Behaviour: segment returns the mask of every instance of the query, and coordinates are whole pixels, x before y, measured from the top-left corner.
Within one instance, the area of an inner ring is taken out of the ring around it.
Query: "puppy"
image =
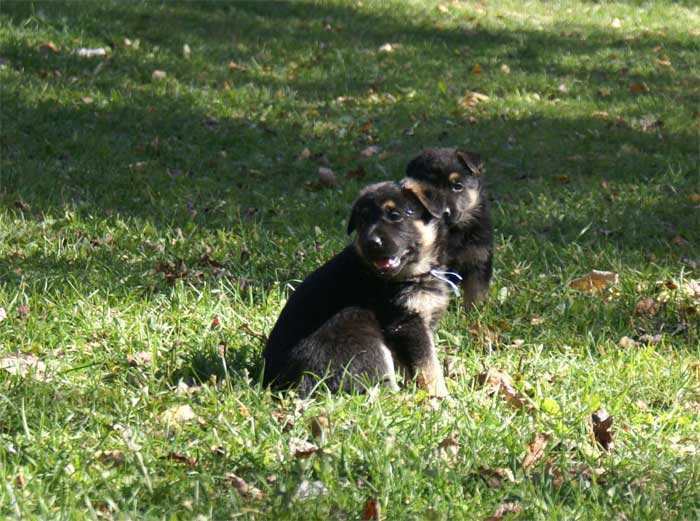
[[[447,283],[431,272],[443,269],[445,239],[439,221],[433,218],[413,193],[392,182],[384,182],[365,187],[353,205],[347,233],[356,232],[354,242],[307,277],[289,298],[269,336],[264,352],[264,385],[283,388],[300,382],[302,395],[308,395],[322,376],[330,390],[349,390],[361,383],[383,383],[393,388],[397,387],[395,372],[396,364],[432,395],[445,396],[447,391],[432,339],[432,330],[446,309],[449,299]]]
[[[493,250],[493,229],[487,200],[481,179],[483,167],[480,157],[476,154],[453,148],[434,148],[425,150],[408,163],[402,186],[414,192],[433,216],[443,219],[447,226],[447,266],[462,274],[463,304],[467,311],[486,296],[492,274]]]

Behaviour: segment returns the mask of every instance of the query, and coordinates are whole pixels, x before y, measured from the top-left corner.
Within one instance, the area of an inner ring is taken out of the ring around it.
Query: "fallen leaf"
[[[76,52],[77,55],[81,57],[86,57],[91,58],[89,57],[106,56],[108,51],[104,48],[79,48]]]
[[[611,446],[612,442],[612,435],[611,428],[613,423],[613,419],[604,408],[600,408],[591,415],[593,430],[594,441],[601,446],[604,450],[608,450]]]
[[[46,374],[46,365],[33,354],[17,353],[11,353],[0,357],[0,369],[3,369],[12,375],[16,375],[21,377],[32,376],[37,379],[44,381],[50,380]]]
[[[649,87],[644,83],[633,83],[629,85],[629,90],[631,93],[638,94],[645,93],[649,92]]]
[[[680,235],[675,235],[671,240],[672,243],[677,246],[684,247],[688,245],[688,242],[685,238]]]
[[[526,449],[526,453],[522,462],[522,467],[526,470],[530,468],[542,458],[546,447],[550,438],[550,434],[543,432],[533,434],[532,438]]]
[[[168,409],[163,413],[162,418],[165,423],[169,425],[175,425],[190,422],[196,418],[196,416],[190,405],[185,404],[172,407]]]
[[[305,160],[310,158],[312,154],[311,155],[311,151],[307,148],[304,148],[297,158],[299,160]]]
[[[182,463],[186,463],[189,467],[195,467],[197,464],[197,459],[191,456],[187,456],[183,454],[176,452],[169,452],[166,458],[175,461]]]
[[[690,201],[697,204],[698,203],[700,203],[700,194],[696,193],[691,193],[689,196]]]
[[[602,118],[604,119],[609,117],[609,113],[606,111],[595,111],[591,113],[591,116],[594,117]]]
[[[591,272],[581,277],[574,279],[569,283],[569,287],[577,290],[593,292],[598,291],[618,282],[618,275],[613,272],[593,270]]]
[[[15,482],[18,489],[23,490],[26,485],[25,479],[24,478],[21,472],[16,473]]]
[[[521,512],[523,508],[520,504],[512,502],[506,502],[499,505],[490,516],[486,517],[484,521],[498,521],[503,519],[506,515],[511,514],[517,514]]]
[[[648,298],[643,298],[636,303],[634,310],[634,315],[649,315],[651,316],[656,315],[659,309],[659,304],[655,299],[651,297],[646,297]]]
[[[164,71],[160,70],[154,70],[152,74],[152,79],[157,80],[162,80],[166,78],[168,74]]]
[[[39,44],[39,49],[43,51],[49,51],[55,53],[61,52],[60,51],[60,50],[53,41],[44,41]]]
[[[93,98],[88,96],[83,96],[85,97],[81,97],[81,102],[82,100],[83,104],[90,104],[94,103],[94,99]]]
[[[640,342],[645,342],[651,345],[656,345],[660,342],[662,338],[662,334],[649,335],[651,334],[644,334],[639,337]]]
[[[488,371],[477,376],[477,380],[481,386],[488,385],[493,393],[498,393],[511,405],[516,408],[524,408],[531,411],[534,407],[527,396],[515,389],[511,377],[506,373],[496,369],[491,368]]]
[[[368,497],[365,502],[363,508],[361,515],[361,521],[381,521],[381,506],[378,498],[374,497]]]
[[[16,312],[19,317],[23,317],[29,314],[30,312],[30,307],[27,305],[20,305],[15,308]]]
[[[480,74],[482,71],[482,67],[479,65],[481,64],[476,64],[471,67],[471,72],[476,74]]]
[[[191,49],[187,43],[185,43],[182,50],[183,56],[185,59],[189,59],[191,55]]]
[[[151,365],[153,358],[152,352],[148,351],[142,351],[127,355],[127,362],[129,366],[134,367],[142,367]]]
[[[689,296],[692,298],[696,298],[700,297],[700,281],[696,280],[690,280],[682,286],[682,290]]]
[[[305,440],[294,438],[290,439],[290,450],[296,458],[304,459],[309,457],[313,454],[320,451],[319,447]]]
[[[501,72],[505,74],[509,74],[511,71],[510,67],[506,64],[502,64],[500,67]]]
[[[623,348],[629,348],[638,347],[639,343],[633,339],[627,336],[623,336],[619,341],[619,345]]]
[[[0,322],[1,322],[7,318],[7,314],[6,310],[2,307],[0,307]]]
[[[492,488],[500,488],[504,481],[515,483],[514,475],[511,469],[503,467],[490,468],[482,466],[478,470],[480,475],[485,479],[488,485]]]
[[[325,167],[319,167],[318,171],[319,177],[319,181],[322,186],[329,187],[334,187],[337,183],[337,179],[335,174],[333,170],[329,168]]]
[[[230,61],[228,64],[228,69],[231,70],[244,71],[246,70],[246,66],[239,64],[234,61]]]
[[[373,145],[366,148],[360,152],[360,156],[367,158],[380,153],[382,151],[381,147],[374,145]]]
[[[455,461],[458,455],[459,449],[459,444],[457,440],[457,433],[453,430],[446,438],[439,443],[439,448],[450,460]]]
[[[305,479],[301,482],[299,486],[295,492],[294,497],[298,499],[306,499],[314,497],[323,496],[328,495],[328,489],[322,481],[309,481]]]
[[[386,43],[379,47],[379,51],[381,52],[388,53],[394,52],[396,49],[400,48],[400,44],[399,44]]]
[[[670,57],[663,55],[662,55],[658,57],[657,62],[659,65],[664,66],[671,66],[671,61]]]
[[[250,485],[245,481],[241,478],[232,472],[227,472],[224,476],[230,483],[237,492],[242,496],[250,497],[252,499],[259,499],[264,497],[264,493],[254,486]]]
[[[309,423],[310,428],[313,436],[318,439],[322,439],[327,431],[329,427],[329,422],[328,418],[325,414],[321,414],[312,418]]]
[[[486,95],[478,92],[470,91],[466,91],[462,97],[459,101],[459,105],[463,107],[473,107],[481,103],[489,102],[490,98]]]
[[[116,449],[109,449],[107,450],[99,450],[95,453],[94,458],[103,462],[116,465],[120,465],[125,462],[126,458],[124,451]]]
[[[346,177],[349,179],[360,179],[365,177],[366,176],[366,172],[362,166],[358,166],[358,167],[354,169],[347,172]]]
[[[557,180],[561,182],[569,182],[570,179],[568,175],[559,175],[558,177],[557,175]]]
[[[252,336],[253,336],[266,342],[267,340],[267,336],[255,330],[248,324],[244,324],[239,327],[240,331],[241,330]]]

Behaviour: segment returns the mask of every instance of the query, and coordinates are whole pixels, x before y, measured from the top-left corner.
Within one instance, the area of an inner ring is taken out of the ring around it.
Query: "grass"
[[[0,359],[6,368],[22,354],[24,376],[0,368],[0,517],[30,519],[229,519],[359,519],[368,498],[379,501],[383,519],[480,519],[504,503],[519,504],[521,519],[697,519],[700,514],[700,401],[698,299],[683,288],[700,275],[699,188],[700,12],[692,1],[631,1],[349,2],[5,2],[0,5],[0,308]],[[259,387],[262,343],[256,334],[269,332],[290,288],[349,241],[344,232],[349,206],[361,185],[401,177],[405,164],[424,146],[461,146],[481,152],[486,161],[497,231],[496,271],[488,303],[467,316],[454,304],[436,332],[441,355],[449,356],[451,399],[436,403],[415,389],[299,400],[292,394],[275,396]],[[487,368],[503,370],[535,408],[516,408],[474,381]],[[593,269],[615,271],[620,283],[595,295],[574,291],[567,282]],[[613,445],[607,452],[592,441],[590,414],[602,406],[613,416]],[[534,434],[550,436],[542,458],[526,469],[522,459]],[[318,166],[332,167],[339,181],[333,189],[318,186]],[[80,58],[77,48],[107,48],[107,57]],[[633,313],[641,298],[655,298],[654,313]],[[321,449],[303,458],[294,448],[302,439]],[[360,151],[377,144],[385,154],[362,158]],[[470,107],[469,91],[490,99]],[[488,479],[505,467],[514,479]],[[232,473],[261,492],[245,491]],[[621,347],[624,335],[640,343]],[[322,433],[311,425],[325,417]],[[655,344],[642,335],[661,335]]]

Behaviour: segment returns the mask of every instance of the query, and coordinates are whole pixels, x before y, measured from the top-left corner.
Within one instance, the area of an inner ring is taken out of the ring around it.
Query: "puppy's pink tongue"
[[[396,257],[388,257],[386,258],[381,258],[374,261],[375,266],[380,269],[384,269],[393,267],[397,264],[396,260],[397,261]]]

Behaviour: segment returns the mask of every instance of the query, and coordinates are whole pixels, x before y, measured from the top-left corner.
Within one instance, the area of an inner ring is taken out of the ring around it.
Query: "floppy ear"
[[[403,190],[409,192],[416,197],[429,213],[434,217],[439,219],[443,216],[447,209],[447,204],[445,199],[440,190],[432,189],[429,184],[410,178],[404,178],[400,183]]]
[[[456,154],[460,162],[470,170],[474,174],[479,176],[482,172],[483,164],[479,154],[465,151],[460,149],[456,149]]]

